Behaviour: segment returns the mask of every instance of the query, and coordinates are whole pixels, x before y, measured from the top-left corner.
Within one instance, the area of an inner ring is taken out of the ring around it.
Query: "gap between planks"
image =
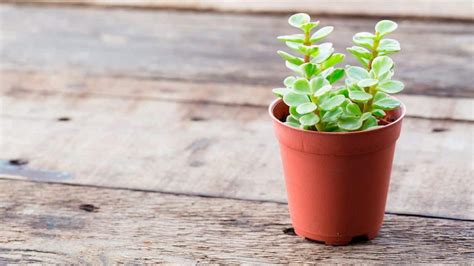
[[[205,194],[241,198],[286,201],[283,178],[278,152],[267,113],[260,109],[237,106],[204,105],[169,101],[159,102],[136,99],[98,97],[85,91],[80,94],[69,94],[58,91],[35,91],[14,89],[2,97],[4,103],[8,108],[3,109],[2,124],[2,155],[4,159],[21,158],[29,159],[30,163],[26,169],[16,169],[18,175],[24,174],[25,178],[45,181],[58,180],[62,182],[153,189],[176,192]],[[407,118],[404,123],[402,136],[398,144],[394,164],[387,211],[448,217],[472,219],[472,186],[466,185],[472,182],[472,170],[469,166],[472,158],[470,135],[474,126],[469,123]],[[42,170],[69,172],[69,175],[32,175],[28,173]],[[68,116],[70,121],[64,122],[55,119]]]
[[[187,193],[179,192],[167,191],[155,189],[135,188],[115,186],[85,184],[69,183],[49,181],[28,180],[21,176],[7,175],[0,173],[0,180],[8,180],[22,182],[20,181],[26,182],[57,185],[62,185],[66,186],[90,188],[113,190],[124,190],[126,191],[137,192],[156,193],[168,195],[207,198],[221,199],[241,201],[246,201],[256,203],[273,203],[287,205],[288,203],[284,201],[273,200],[269,199],[265,200],[240,198],[222,195],[218,196],[214,195],[204,194],[188,192]],[[462,218],[449,217],[443,216],[436,216],[419,214],[411,213],[393,212],[389,212],[385,211],[385,214],[389,215],[402,216],[423,218],[430,219],[438,219],[456,221],[474,222],[474,219]]]
[[[275,98],[269,86],[238,84],[228,84],[199,82],[173,81],[149,79],[144,78],[140,79],[123,76],[118,77],[100,76],[86,76],[78,72],[67,71],[62,73],[32,72],[0,71],[0,91],[6,94],[20,93],[25,91],[51,93],[56,91],[74,95],[80,95],[86,93],[104,97],[112,97],[164,101],[175,101],[202,104],[214,104],[263,108],[267,108],[269,103]],[[470,122],[474,122],[474,98],[458,98],[403,94],[396,95],[407,106],[407,117],[426,119],[433,119]]]
[[[0,242],[0,262],[9,263],[59,263],[157,263],[254,263],[366,263],[472,263],[474,259],[474,231],[471,222],[387,215],[379,236],[371,241],[364,241],[342,247],[332,247],[301,239],[293,235],[284,233],[291,227],[286,204],[253,202],[215,198],[207,198],[134,191],[5,180],[0,180]]]

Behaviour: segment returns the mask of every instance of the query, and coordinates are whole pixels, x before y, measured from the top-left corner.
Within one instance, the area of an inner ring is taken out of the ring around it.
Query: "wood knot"
[[[29,163],[29,161],[25,159],[17,158],[18,159],[13,159],[9,160],[9,163],[10,165],[19,166],[25,165]]]
[[[72,119],[69,117],[60,117],[56,119],[58,120],[56,121],[64,122],[69,121]]]
[[[79,207],[79,209],[83,210],[87,212],[98,212],[99,209],[100,208],[91,204],[81,204]]]
[[[205,121],[208,120],[202,117],[196,116],[194,116],[190,118],[190,120],[196,122]]]

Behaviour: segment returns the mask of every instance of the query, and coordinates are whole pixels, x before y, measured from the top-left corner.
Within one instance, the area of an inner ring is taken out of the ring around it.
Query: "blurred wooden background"
[[[278,13],[305,12],[315,14],[338,15],[369,16],[374,16],[378,17],[385,16],[411,17],[430,18],[459,19],[473,20],[473,2],[469,0],[354,0],[300,0],[298,1],[286,0],[173,0],[6,0],[6,2],[21,3],[42,3],[87,5],[132,7],[151,8],[164,8],[194,10],[202,10],[236,12],[255,12]]]
[[[473,108],[474,84],[472,3],[468,1],[352,1],[300,1],[289,6],[288,1],[8,1],[0,5],[0,98],[0,263],[115,263],[169,262],[174,263],[283,263],[296,262],[359,263],[375,262],[388,263],[474,263]],[[395,17],[400,29],[392,36],[402,43],[402,52],[393,57],[397,63],[396,76],[407,84],[401,97],[408,109],[394,164],[385,224],[378,239],[346,247],[334,248],[303,240],[292,235],[278,150],[266,109],[273,96],[270,88],[278,87],[288,71],[274,51],[284,48],[275,36],[293,32],[285,20],[293,9],[312,13],[325,25],[335,25],[335,31],[328,40],[334,42],[337,51],[344,51],[356,31],[371,31],[380,16]]]

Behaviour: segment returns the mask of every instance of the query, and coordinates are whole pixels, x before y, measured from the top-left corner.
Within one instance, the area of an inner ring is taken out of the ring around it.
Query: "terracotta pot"
[[[382,128],[369,131],[342,133],[307,131],[288,126],[282,122],[289,113],[289,107],[280,98],[271,104],[269,108],[277,138],[279,142],[285,177],[288,196],[290,215],[296,234],[302,237],[323,242],[330,245],[346,245],[354,238],[364,237],[372,240],[378,233],[383,221],[386,201],[396,141],[399,137],[403,118],[405,114],[405,109],[403,105],[396,110],[390,112],[390,118],[393,122]]]

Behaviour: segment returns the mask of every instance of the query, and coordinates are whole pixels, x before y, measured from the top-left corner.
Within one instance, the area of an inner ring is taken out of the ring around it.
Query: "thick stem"
[[[376,33],[376,37],[374,41],[374,44],[372,48],[372,57],[368,64],[367,70],[370,72],[372,68],[372,65],[373,61],[378,55],[377,49],[379,45],[380,39],[380,37],[378,33]],[[371,86],[373,87],[370,87],[368,93],[370,93],[372,95],[372,99],[371,99],[366,103],[364,104],[363,108],[363,112],[369,111],[371,108],[373,102],[373,98],[376,91],[375,90],[375,86]]]
[[[372,100],[371,98],[366,104],[364,104],[363,112],[366,112],[371,110],[371,107],[373,102],[373,98],[376,91],[375,88],[375,86],[373,86],[369,88],[369,92],[372,96]]]
[[[310,97],[312,102],[316,104],[318,107],[314,112],[319,118],[320,116],[318,101],[317,97],[311,96]],[[304,45],[310,46],[312,44],[310,40],[310,32],[308,31],[309,32],[305,32],[305,36]],[[315,126],[317,130],[321,132],[324,131],[324,128],[321,122],[318,122]],[[306,63],[310,62],[311,59],[309,55],[305,55],[304,60],[305,64]],[[308,78],[307,78],[308,80],[310,79]]]
[[[369,72],[372,68],[372,63],[374,59],[378,56],[377,48],[378,48],[380,40],[379,36],[377,33],[375,40],[374,39],[374,44],[372,48],[372,57],[368,64],[368,70]]]
[[[304,45],[309,46],[311,45],[310,38],[310,31],[309,31],[305,32],[305,34]],[[305,64],[306,63],[310,62],[310,57],[309,55],[305,55],[304,60]]]

